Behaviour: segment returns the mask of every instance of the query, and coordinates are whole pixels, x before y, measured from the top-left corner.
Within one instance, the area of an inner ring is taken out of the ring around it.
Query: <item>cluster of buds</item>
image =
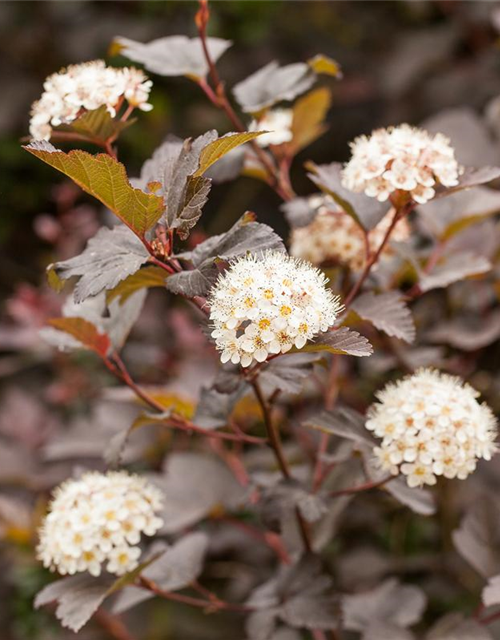
[[[354,271],[362,270],[366,257],[366,243],[362,231],[352,217],[339,208],[329,195],[316,195],[310,197],[309,202],[311,208],[317,209],[317,214],[310,224],[293,230],[290,239],[290,253],[295,257],[306,260],[318,266],[328,264],[340,264],[348,267]],[[382,243],[391,222],[391,215],[387,214],[368,234],[368,240],[370,251],[375,252]],[[410,227],[406,218],[401,218],[396,225],[391,234],[391,240],[402,242],[408,240],[410,233]],[[393,250],[389,242],[384,248],[380,257],[382,261],[393,255]]]

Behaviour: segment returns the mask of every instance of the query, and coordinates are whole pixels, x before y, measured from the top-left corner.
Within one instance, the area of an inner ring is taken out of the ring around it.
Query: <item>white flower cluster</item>
[[[339,263],[348,267],[355,271],[362,269],[365,259],[365,243],[362,231],[352,217],[340,209],[330,196],[323,196],[315,195],[309,199],[310,206],[317,209],[317,215],[311,223],[303,227],[297,228],[292,231],[290,241],[290,252],[293,256],[309,261],[318,266],[327,263]],[[386,215],[368,235],[371,251],[376,251],[382,242],[391,222],[391,215]],[[391,239],[400,242],[408,240],[410,233],[410,227],[406,218],[402,218],[397,224],[392,232]],[[389,243],[384,248],[381,255],[382,260],[393,255],[393,251]]]
[[[275,109],[266,112],[259,120],[253,120],[248,127],[248,131],[270,131],[268,133],[258,136],[255,140],[258,145],[262,147],[266,147],[270,145],[279,145],[292,140],[293,135],[292,131],[293,113],[292,109]]]
[[[248,367],[253,361],[264,362],[270,354],[286,353],[294,345],[301,349],[308,340],[327,330],[334,322],[341,308],[339,300],[326,286],[328,281],[324,274],[308,263],[293,258],[284,253],[268,250],[261,258],[251,255],[235,260],[225,273],[221,274],[210,295],[210,316],[214,329],[212,333],[223,362],[241,363],[242,367]]]
[[[40,541],[37,549],[38,557],[45,566],[64,575],[86,571],[95,576],[100,575],[104,562],[109,573],[121,575],[137,567],[141,550],[138,546],[142,534],[153,536],[164,523],[156,514],[161,507],[161,492],[141,477],[122,471],[105,473],[87,472],[78,479],[66,481],[56,489],[49,511],[40,530]]]
[[[52,127],[70,123],[86,111],[94,110],[105,104],[113,118],[124,99],[131,105],[145,111],[152,109],[152,105],[147,103],[152,83],[142,71],[133,67],[125,68],[107,67],[102,59],[90,62],[71,66],[48,77],[44,83],[44,91],[40,99],[32,104],[30,127],[30,135],[37,140],[49,140],[52,133]]]
[[[379,402],[372,405],[369,410],[366,428],[382,439],[381,446],[375,448],[374,452],[380,466],[394,475],[404,474],[410,487],[436,484],[436,476],[464,479],[476,469],[477,459],[482,458],[489,460],[496,450],[494,442],[497,432],[496,420],[488,406],[477,401],[478,393],[470,386],[458,378],[430,369],[422,369],[395,384],[390,384],[377,394]]]
[[[383,202],[387,200],[391,194],[398,190],[409,192],[413,201],[423,204],[434,197],[437,183],[447,187],[456,186],[462,169],[458,164],[448,138],[438,133],[434,137],[425,131],[404,124],[393,128],[376,130],[368,137],[363,135],[357,138],[351,144],[352,156],[342,172],[342,182],[345,187],[355,192],[364,192],[367,196],[374,197]]]

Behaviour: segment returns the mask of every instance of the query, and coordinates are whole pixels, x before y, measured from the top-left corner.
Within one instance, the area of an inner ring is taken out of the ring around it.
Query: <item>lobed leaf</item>
[[[111,229],[104,227],[100,229],[94,237],[89,240],[85,249],[81,254],[67,260],[50,265],[48,271],[56,274],[59,279],[65,280],[75,277],[79,278],[74,290],[75,302],[81,302],[90,296],[94,296],[105,290],[114,289],[119,283],[138,271],[141,266],[149,260],[149,254],[140,240],[125,226],[117,225]]]
[[[270,396],[278,389],[285,393],[292,394],[297,394],[301,392],[304,383],[311,374],[314,364],[319,361],[320,356],[315,354],[296,353],[281,355],[265,364],[259,373],[259,380],[265,391],[266,395]]]
[[[312,162],[308,162],[305,167],[309,170],[308,177],[322,190],[329,194],[346,213],[350,215],[362,228],[368,231],[374,228],[386,214],[390,206],[386,203],[380,203],[375,199],[359,193],[355,193],[343,187],[341,179],[342,165],[336,162],[324,165],[317,165]]]
[[[64,124],[55,128],[55,132],[60,131],[64,132],[68,131],[80,134],[92,139],[96,139],[102,142],[111,141],[115,140],[121,132],[133,124],[135,120],[122,121],[112,117],[105,104],[97,109],[86,111],[80,116],[74,120],[69,124]]]
[[[58,330],[70,335],[78,341],[83,347],[95,352],[102,358],[106,357],[111,346],[111,342],[108,336],[104,333],[100,333],[96,326],[90,322],[80,317],[66,317],[64,318],[55,318],[48,321],[48,324]]]
[[[112,302],[116,298],[123,304],[132,295],[136,292],[142,289],[147,288],[159,287],[164,288],[166,279],[169,275],[164,269],[154,266],[147,266],[140,269],[119,282],[117,286],[108,291],[106,299],[108,303]]]
[[[469,252],[463,252],[445,256],[432,271],[430,274],[423,275],[419,281],[420,289],[425,292],[433,289],[446,287],[454,283],[465,279],[472,276],[480,275],[489,271],[492,267],[491,263],[482,256],[475,255]]]
[[[460,525],[453,533],[453,542],[460,555],[481,575],[486,578],[491,578],[500,572],[500,556],[498,551],[500,542],[500,508],[495,500],[475,502],[471,509],[467,512]]]
[[[328,127],[324,124],[324,120],[331,105],[331,93],[329,89],[325,88],[320,88],[313,91],[296,101],[293,107],[293,117],[291,129],[293,137],[290,143],[295,153],[299,151],[310,144],[324,133]]]
[[[199,167],[193,176],[200,176],[206,172],[212,165],[234,149],[253,140],[265,132],[260,131],[256,132],[249,132],[229,133],[211,142],[203,148],[200,154]]]
[[[172,77],[177,76],[185,76],[197,80],[205,77],[209,69],[206,61],[200,38],[189,38],[185,36],[168,36],[157,39],[145,44],[123,37],[116,37],[113,44],[113,53],[118,53],[134,61],[142,64],[150,71],[159,75]],[[218,38],[207,38],[207,47],[213,61],[216,62],[233,43],[229,41]]]
[[[207,454],[192,452],[178,452],[171,455],[166,459],[165,476],[157,479],[157,483],[163,491],[165,497],[161,516],[164,522],[162,532],[167,533],[174,533],[192,525],[204,518],[220,511],[234,509],[244,503],[245,497],[245,491],[236,481],[231,471],[220,459]]]
[[[403,340],[411,344],[415,339],[416,332],[415,325],[410,311],[398,292],[390,292],[379,294],[370,292],[362,295],[352,302],[351,307],[361,318],[370,322],[377,328],[383,331],[389,335]]]
[[[209,540],[206,534],[199,532],[189,533],[175,542],[173,546],[162,549],[158,555],[157,559],[153,560],[142,572],[142,576],[154,582],[162,589],[170,592],[179,590],[187,587],[196,580],[202,571],[204,558],[207,550]],[[132,586],[127,586],[121,592],[113,604],[113,613],[119,614],[153,597],[151,592]]]
[[[76,633],[83,627],[102,604],[113,584],[113,580],[109,578],[104,581],[97,580],[88,573],[63,578],[48,585],[37,594],[34,605],[37,609],[52,602],[57,601],[56,616],[61,622],[62,626],[70,629]]]
[[[241,384],[237,389],[231,393],[220,392],[216,388],[210,387],[206,387],[202,388],[199,401],[193,421],[196,425],[205,429],[210,430],[227,426],[229,417],[241,396]]]
[[[219,272],[216,264],[218,260],[226,261],[244,255],[248,252],[258,254],[268,249],[284,251],[284,247],[281,238],[267,225],[255,222],[254,215],[247,213],[239,219],[228,232],[212,237],[198,245],[193,251],[180,254],[176,257],[191,264],[193,269],[174,274],[167,279],[166,285],[168,289],[174,293],[189,297],[200,296],[206,296],[217,279]]]
[[[175,228],[180,238],[184,240],[189,236],[190,229],[194,227],[201,216],[202,210],[208,199],[208,194],[211,188],[211,179],[203,177],[195,177],[189,176],[186,182],[186,189],[184,198],[184,202],[178,212],[176,218],[172,221],[171,228]]]
[[[106,153],[95,156],[80,150],[73,150],[68,153],[63,152],[53,147],[50,143],[37,141],[23,147],[28,151],[65,175],[69,177],[85,191],[95,197],[107,207],[139,237],[144,238],[146,231],[153,227],[160,218],[163,212],[163,199],[153,194],[147,194],[140,190],[133,188],[128,180],[124,166]]]
[[[129,333],[139,316],[145,299],[146,291],[137,291],[121,304],[117,299],[107,303],[104,293],[87,299],[81,303],[75,303],[72,297],[67,298],[63,306],[63,318],[79,318],[91,323],[100,333],[108,335],[111,345],[116,349],[121,349]],[[69,351],[82,348],[82,342],[71,335],[49,326],[41,329],[40,334],[43,339],[53,346],[63,351]]]
[[[272,61],[233,87],[233,94],[244,112],[251,113],[257,113],[283,100],[292,100],[309,89],[315,83],[316,75],[309,65],[305,63],[296,63],[280,67],[276,61]]]
[[[368,340],[357,332],[344,327],[340,327],[321,334],[316,338],[314,342],[307,344],[300,350],[304,352],[311,352],[316,353],[325,351],[333,354],[344,355],[350,355],[360,357],[370,356],[373,352],[372,346]]]
[[[403,627],[411,626],[420,620],[426,606],[426,597],[420,589],[412,585],[401,585],[397,579],[388,579],[372,590],[357,594],[344,596],[343,600],[344,628],[351,631],[363,631],[375,622],[381,622]]]
[[[340,407],[331,411],[324,411],[308,419],[303,426],[329,434],[350,440],[355,442],[367,444],[369,447],[373,447],[373,440],[370,435],[370,432],[366,430],[365,425],[366,420],[364,416],[356,411],[347,407]]]

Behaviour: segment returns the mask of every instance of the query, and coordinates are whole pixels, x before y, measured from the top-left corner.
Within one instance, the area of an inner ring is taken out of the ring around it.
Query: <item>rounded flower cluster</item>
[[[152,105],[147,103],[152,84],[141,70],[134,68],[119,68],[107,67],[102,59],[72,66],[48,77],[44,84],[44,91],[40,99],[32,104],[30,127],[30,135],[36,140],[49,140],[52,133],[52,127],[70,123],[86,111],[94,110],[104,105],[113,117],[124,100],[133,106],[145,111],[151,110]]]
[[[464,479],[475,470],[478,458],[489,460],[496,450],[494,442],[497,432],[496,420],[488,406],[477,401],[478,393],[470,386],[458,378],[429,369],[423,369],[395,384],[389,384],[377,395],[379,402],[372,405],[369,410],[366,428],[382,439],[381,447],[376,447],[374,452],[380,466],[394,475],[404,474],[410,487],[436,484],[436,476]]]
[[[302,348],[308,340],[327,330],[334,322],[341,308],[339,300],[326,286],[328,281],[324,274],[309,264],[277,251],[266,251],[261,258],[251,255],[236,260],[225,273],[221,274],[210,295],[210,316],[214,329],[212,333],[223,362],[241,363],[242,367],[248,367],[253,361],[264,362],[269,355],[288,352],[293,347]]]
[[[303,227],[297,228],[292,231],[290,241],[290,252],[293,256],[307,260],[318,266],[327,263],[339,263],[346,266],[355,271],[362,269],[365,259],[365,241],[361,230],[352,217],[347,214],[339,208],[330,196],[311,196],[309,203],[313,208],[317,208],[317,215],[311,223]],[[386,215],[368,235],[369,244],[372,251],[376,251],[382,242],[391,222],[391,215]],[[406,218],[402,218],[397,224],[393,231],[391,239],[400,242],[408,240],[410,233],[410,227]],[[394,254],[389,242],[384,248],[381,255],[381,259],[388,258]]]
[[[262,147],[266,147],[270,145],[279,145],[292,140],[293,135],[292,131],[293,111],[290,109],[275,109],[266,112],[259,120],[253,120],[248,127],[248,131],[268,131],[268,133],[258,136],[255,140],[258,145]]]
[[[45,520],[40,530],[40,541],[37,549],[38,557],[45,566],[64,575],[86,571],[95,576],[99,576],[105,563],[108,573],[121,575],[137,567],[141,551],[138,545],[142,534],[153,536],[164,523],[156,514],[161,507],[161,492],[141,477],[121,471],[105,473],[87,472],[78,479],[66,481],[56,489]]]
[[[414,201],[422,204],[434,197],[436,185],[440,184],[447,187],[456,186],[462,169],[458,164],[448,138],[438,133],[434,137],[425,131],[404,124],[393,128],[376,130],[368,137],[364,135],[357,138],[351,143],[352,157],[343,170],[342,182],[345,187],[355,192],[364,192],[367,196],[374,197],[383,202],[394,192],[400,190],[408,192]]]

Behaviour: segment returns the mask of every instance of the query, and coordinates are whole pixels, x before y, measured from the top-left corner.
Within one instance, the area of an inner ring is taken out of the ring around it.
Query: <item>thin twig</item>
[[[282,449],[279,433],[272,419],[270,408],[263,394],[257,379],[251,380],[255,395],[262,410],[267,433],[269,439],[269,443],[273,451],[279,467],[284,478],[288,480],[292,478],[292,476]],[[308,552],[312,552],[312,544],[309,529],[307,523],[298,508],[296,508],[296,515],[301,535],[305,548]]]
[[[134,636],[129,632],[119,617],[110,613],[101,607],[95,614],[94,617],[97,623],[112,637],[116,640],[135,640]]]
[[[205,59],[214,88],[213,90],[205,79],[198,80],[198,84],[213,104],[224,112],[237,131],[244,133],[247,129],[244,124],[234,110],[227,96],[225,89],[209,50],[207,40],[207,26],[209,18],[208,0],[199,0],[200,8],[195,19]],[[253,140],[249,143],[258,159],[268,174],[268,183],[278,194],[283,200],[287,201],[295,197],[295,193],[289,181],[288,174],[282,175],[269,155]]]
[[[350,495],[360,493],[371,489],[380,487],[384,485],[393,480],[395,476],[390,475],[378,481],[372,481],[353,487],[337,491],[330,492],[329,495],[331,497],[338,497],[346,495]]]
[[[165,418],[165,423],[169,426],[186,432],[197,433],[206,437],[238,442],[245,442],[249,444],[263,445],[267,443],[267,439],[248,435],[242,432],[234,434],[221,431],[209,430],[202,428],[179,416],[174,415],[170,415]],[[103,360],[108,369],[134,392],[136,396],[153,409],[160,414],[164,414],[166,409],[162,404],[157,401],[134,381],[130,375],[125,365],[118,354],[114,353],[111,357]]]
[[[230,603],[219,599],[218,597],[214,596],[213,600],[206,600],[174,592],[166,591],[153,581],[142,576],[137,580],[137,586],[141,587],[153,593],[158,596],[168,600],[203,609],[208,612],[212,612],[222,610],[244,613],[250,612],[254,609],[248,606]]]
[[[377,262],[384,249],[387,244],[394,229],[401,218],[412,210],[415,205],[411,200],[410,202],[403,206],[395,209],[392,221],[391,222],[381,243],[377,249],[366,262],[363,271],[347,296],[344,301],[344,307],[347,309],[350,305],[361,289],[365,281],[368,277],[372,268]]]

